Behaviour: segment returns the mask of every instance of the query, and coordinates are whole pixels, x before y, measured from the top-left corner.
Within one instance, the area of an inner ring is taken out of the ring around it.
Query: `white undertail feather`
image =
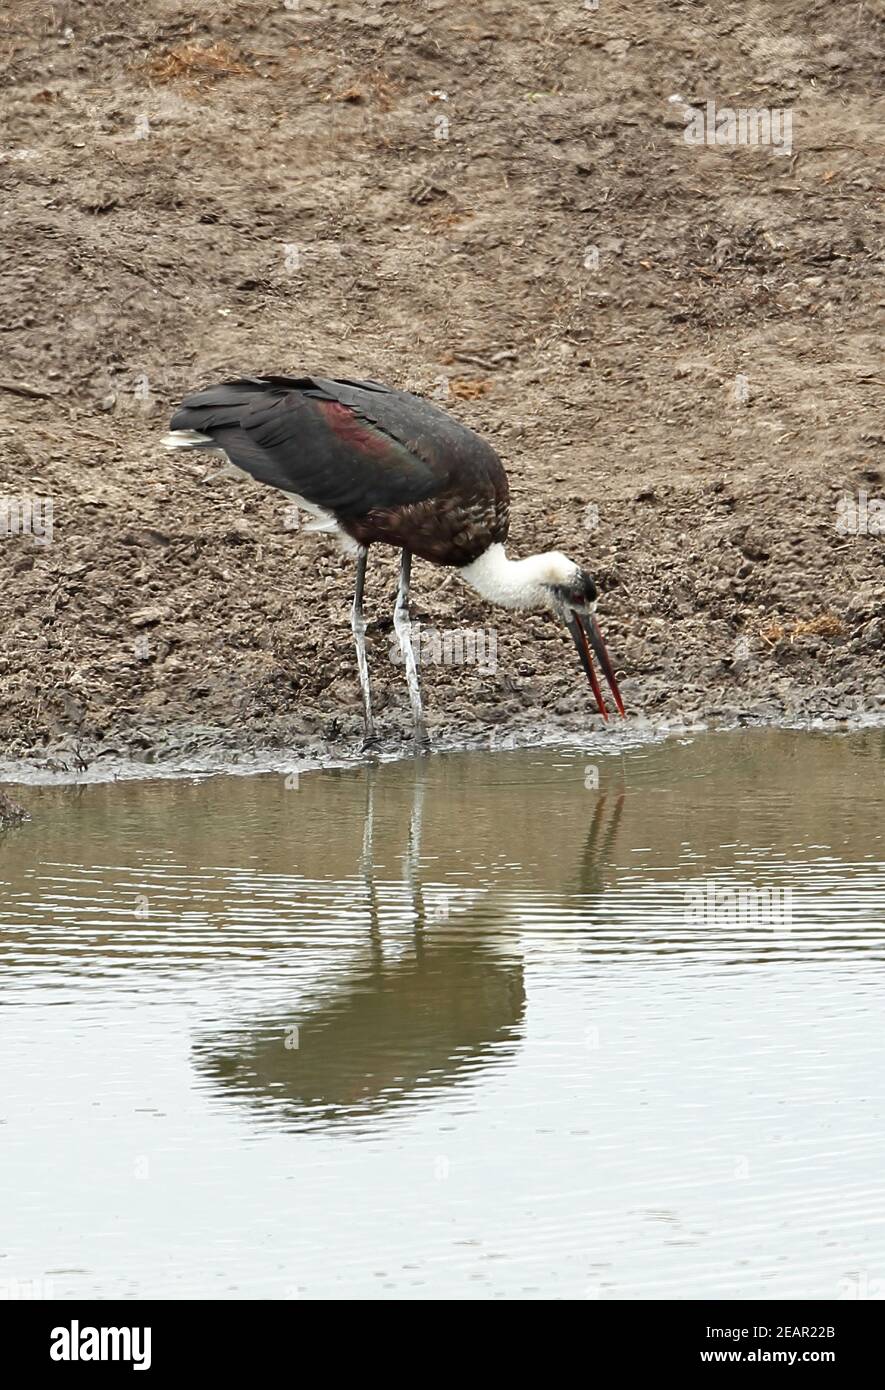
[[[501,543],[494,543],[477,560],[459,570],[461,577],[483,597],[493,603],[510,609],[541,610],[551,608],[550,585],[570,584],[580,572],[579,567],[561,552],[553,551],[517,560],[509,560]]]
[[[218,450],[219,447],[211,436],[195,430],[176,430],[166,434],[163,439],[163,443],[166,449],[170,451],[183,448],[192,449],[197,448],[204,449],[209,448]]]

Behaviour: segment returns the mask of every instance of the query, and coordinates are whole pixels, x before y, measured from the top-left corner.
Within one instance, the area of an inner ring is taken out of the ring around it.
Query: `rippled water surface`
[[[885,1286],[885,900],[882,732],[837,735],[752,731],[695,737],[603,755],[568,749],[453,755],[380,767],[303,775],[27,789],[33,822],[0,836],[0,1190],[0,1293],[47,1292],[59,1297],[833,1297]]]

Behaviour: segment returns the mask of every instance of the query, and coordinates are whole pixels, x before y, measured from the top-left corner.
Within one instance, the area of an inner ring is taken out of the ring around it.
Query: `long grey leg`
[[[411,624],[409,610],[409,590],[412,553],[403,548],[399,587],[394,612],[394,626],[404,663],[413,717],[415,742],[421,748],[425,747],[428,741],[424,722],[417,668],[411,640]]]
[[[365,640],[366,626],[362,609],[368,551],[367,547],[362,547],[358,553],[354,598],[351,617],[351,624],[355,642],[358,669],[364,707],[365,744],[369,744],[375,737]]]

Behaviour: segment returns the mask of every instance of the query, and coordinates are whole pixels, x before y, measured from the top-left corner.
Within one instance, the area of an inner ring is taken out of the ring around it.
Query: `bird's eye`
[[[569,585],[557,586],[556,593],[562,600],[571,607],[580,609],[595,602],[598,596],[597,587],[592,577],[581,571]]]
[[[575,583],[569,585],[555,586],[554,590],[558,598],[568,606],[572,608],[581,609],[595,601],[597,594],[595,583],[587,577],[583,577]]]

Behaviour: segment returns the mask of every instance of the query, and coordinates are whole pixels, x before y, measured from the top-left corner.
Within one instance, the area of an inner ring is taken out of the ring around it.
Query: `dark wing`
[[[480,437],[424,399],[371,381],[276,377],[231,380],[188,397],[171,421],[171,429],[192,429],[211,435],[236,465],[264,483],[293,493],[333,513],[352,535],[364,543],[379,540],[409,548],[445,563],[466,563],[494,540],[506,536],[508,497],[506,476],[497,455]],[[471,520],[471,536],[465,534],[465,517]]]

